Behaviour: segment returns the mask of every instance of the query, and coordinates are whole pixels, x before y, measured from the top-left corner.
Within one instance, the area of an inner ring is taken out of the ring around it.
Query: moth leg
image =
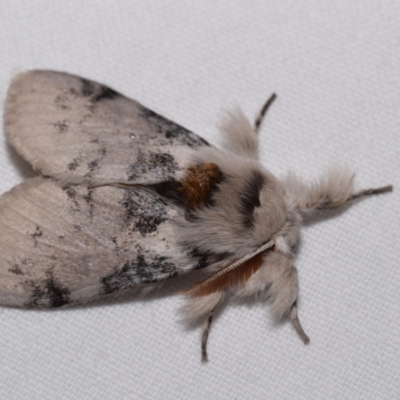
[[[276,98],[277,96],[274,92],[265,103],[264,105],[257,116],[254,123],[254,131],[257,133],[264,118],[266,113],[273,102]]]
[[[207,343],[210,329],[213,319],[213,315],[217,306],[215,306],[208,314],[207,318],[204,324],[203,329],[201,345],[201,359],[202,363],[204,363],[208,362],[207,347]]]
[[[304,344],[308,344],[310,341],[309,337],[307,335],[304,331],[300,323],[297,310],[297,306],[296,301],[292,306],[290,312],[290,318],[291,322],[297,333],[300,337],[303,340]]]
[[[330,208],[328,209],[337,208],[343,206],[349,202],[354,200],[360,198],[367,196],[380,194],[388,192],[390,192],[394,189],[392,185],[388,185],[383,187],[377,188],[373,188],[362,190],[348,197],[346,200],[328,204],[324,207],[322,208]]]

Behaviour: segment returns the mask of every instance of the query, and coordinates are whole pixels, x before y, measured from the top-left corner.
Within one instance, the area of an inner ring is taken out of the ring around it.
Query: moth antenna
[[[303,340],[304,344],[309,344],[310,340],[306,333],[304,331],[301,325],[299,320],[297,308],[297,304],[295,303],[294,303],[291,308],[290,313],[290,318],[291,322],[297,333],[300,337]]]
[[[257,116],[254,123],[254,131],[257,133],[264,118],[266,113],[271,105],[277,97],[277,96],[274,92],[267,100]]]
[[[209,313],[203,327],[202,339],[201,344],[201,362],[204,363],[208,362],[207,345],[208,338],[210,329],[213,319],[213,315],[217,306],[215,306]]]
[[[367,196],[381,194],[393,191],[393,185],[388,185],[378,188],[372,188],[359,191],[359,192],[352,195],[347,199],[345,201],[333,203],[328,205],[326,208],[337,208],[342,206],[353,200],[361,198]]]

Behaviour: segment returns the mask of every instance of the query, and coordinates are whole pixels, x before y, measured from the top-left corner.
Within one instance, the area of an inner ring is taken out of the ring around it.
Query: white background
[[[216,320],[209,339],[209,364],[200,364],[200,329],[185,330],[175,314],[182,300],[165,289],[145,300],[103,303],[79,308],[44,312],[0,308],[0,399],[394,399],[400,397],[400,210],[400,3],[396,1],[337,0],[332,2],[285,0],[242,1],[236,0],[176,1],[148,0],[102,1],[0,0],[0,98],[3,103],[10,79],[18,72],[34,68],[63,70],[105,83],[217,144],[218,136],[216,125],[220,111],[239,104],[251,118],[274,90],[279,96],[262,128],[262,163],[278,176],[290,169],[310,179],[332,162],[347,164],[356,171],[358,188],[394,184],[395,192],[359,202],[343,213],[304,227],[297,264],[300,278],[300,317],[312,344],[304,346],[288,322],[275,323],[265,303],[236,304],[226,307]],[[1,193],[23,180],[27,173],[18,157],[7,147],[3,136],[0,152]]]

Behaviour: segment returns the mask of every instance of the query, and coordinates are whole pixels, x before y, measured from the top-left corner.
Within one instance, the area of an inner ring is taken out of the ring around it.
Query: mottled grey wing
[[[90,188],[83,185],[63,187],[50,178],[37,177],[27,180],[0,197],[0,303],[4,305],[34,307],[55,307],[73,303],[80,303],[140,284],[160,281],[206,265],[207,260],[197,255],[195,251],[182,251],[175,241],[174,229],[170,221],[182,213],[182,209],[167,203],[156,194],[142,188],[131,189],[110,186]]]
[[[51,71],[31,71],[19,75],[14,79],[9,89],[4,112],[5,131],[9,141],[24,158],[45,175],[54,176],[66,182],[78,182],[86,181],[102,183],[118,182],[129,183],[155,183],[171,178],[179,178],[181,169],[190,156],[190,150],[208,143],[193,133],[153,112],[136,102],[101,84],[69,74]]]

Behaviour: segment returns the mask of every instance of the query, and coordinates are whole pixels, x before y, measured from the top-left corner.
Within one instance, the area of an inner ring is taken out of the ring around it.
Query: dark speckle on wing
[[[96,87],[96,84],[93,82],[87,79],[82,78],[81,81],[82,85],[81,92],[84,97],[89,97],[94,95]]]
[[[146,236],[146,235],[156,231],[159,225],[167,220],[167,208],[165,203],[161,201],[154,201],[154,197],[150,196],[139,191],[126,190],[122,204],[125,209],[125,225],[132,225],[132,231],[138,231],[142,236]]]
[[[98,167],[99,161],[100,160],[96,159],[88,163],[88,168],[90,172],[92,172]]]
[[[44,234],[43,233],[40,227],[38,226],[36,226],[35,232],[31,234],[30,235],[33,240],[38,240],[36,239],[40,237]]]
[[[67,132],[69,128],[68,125],[65,120],[63,120],[55,123],[54,126],[60,134]]]
[[[139,151],[135,162],[131,164],[128,168],[128,180],[131,181],[136,179],[142,176],[147,173],[151,172],[155,172],[161,177],[165,178],[169,176],[173,176],[175,172],[179,170],[179,167],[174,158],[171,154],[165,153],[157,153],[149,151],[147,155]]]
[[[102,294],[109,294],[120,290],[127,289],[135,285],[155,282],[161,279],[166,279],[177,275],[178,271],[176,267],[173,263],[169,262],[167,257],[160,256],[156,256],[152,259],[146,260],[144,255],[139,254],[136,259],[126,262],[121,268],[117,268],[115,272],[101,279]]]
[[[27,286],[31,289],[32,293],[30,302],[26,306],[30,308],[40,307],[51,308],[60,307],[69,303],[69,297],[70,293],[68,288],[55,281],[53,275],[49,272],[49,277],[44,281],[40,283],[33,282],[31,281],[27,282]]]
[[[10,269],[9,267],[8,272],[10,272],[16,275],[24,275],[23,271],[21,269],[18,264],[13,265]]]
[[[36,226],[36,228],[34,232],[28,235],[32,238],[33,242],[34,240],[34,244],[35,248],[37,246],[37,242],[38,238],[40,238],[43,234],[43,233],[42,229],[38,226]]]
[[[91,218],[93,215],[94,206],[93,197],[93,189],[91,188],[87,188],[87,190],[86,194],[83,195],[83,198],[89,207],[89,214]]]
[[[192,147],[196,147],[200,146],[209,145],[207,141],[179,125],[146,108],[142,106],[140,112],[140,116],[146,120],[152,127],[155,131],[162,135],[169,140],[170,144],[179,144],[186,145]]]
[[[69,110],[70,108],[70,106],[66,103],[68,103],[70,99],[68,95],[64,94],[62,94],[58,96],[57,95],[54,101],[56,107],[60,110]]]
[[[81,90],[82,96],[86,97],[90,97],[90,101],[94,103],[101,101],[106,99],[111,100],[120,96],[122,96],[114,90],[108,87],[86,79],[81,78],[82,85]]]
[[[142,236],[146,236],[148,234],[156,231],[158,226],[159,225],[167,219],[161,215],[156,215],[158,216],[143,216],[138,219],[135,223],[133,231],[134,230],[136,230],[140,232]]]
[[[71,171],[75,171],[79,166],[81,162],[81,158],[74,158],[67,166],[68,170]]]
[[[62,188],[68,197],[68,200],[69,206],[73,212],[80,210],[81,206],[78,201],[79,197],[77,194],[76,189],[69,185],[66,185],[62,187]]]
[[[108,87],[104,86],[101,85],[98,91],[98,92],[92,99],[93,102],[96,102],[107,99],[110,100],[114,99],[122,95],[119,94],[119,93],[112,89]]]

